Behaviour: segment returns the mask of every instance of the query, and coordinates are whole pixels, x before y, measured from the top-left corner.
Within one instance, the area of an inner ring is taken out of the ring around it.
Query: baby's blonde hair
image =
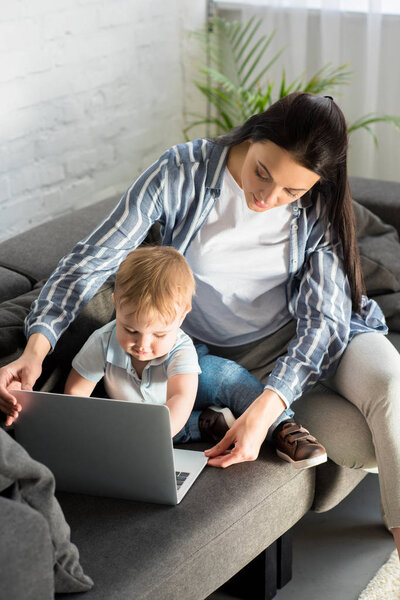
[[[195,291],[195,281],[192,272],[184,256],[171,246],[145,246],[136,249],[129,254],[120,265],[116,277],[114,296],[117,307],[128,303],[132,305],[132,312],[142,315],[150,321],[160,316],[167,323],[175,320],[179,310],[185,311],[191,309],[192,297]]]

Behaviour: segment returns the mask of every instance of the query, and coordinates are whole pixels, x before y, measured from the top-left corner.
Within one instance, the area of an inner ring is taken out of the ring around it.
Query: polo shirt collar
[[[107,350],[106,357],[107,362],[123,369],[130,370],[132,366],[131,361],[130,355],[123,350],[120,345],[117,338],[116,329],[116,324],[115,324],[112,331],[109,342]],[[154,359],[147,363],[146,368],[149,366],[157,366],[161,364],[169,357],[169,353],[162,356]]]

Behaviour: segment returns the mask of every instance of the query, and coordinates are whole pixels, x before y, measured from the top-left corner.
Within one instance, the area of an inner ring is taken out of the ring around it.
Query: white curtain
[[[271,71],[271,78],[280,83],[283,66],[289,82],[302,74],[309,78],[326,63],[338,66],[348,62],[353,74],[349,85],[338,87],[332,94],[343,110],[349,123],[368,113],[395,115],[400,116],[400,16],[383,12],[388,0],[370,0],[352,1],[354,6],[363,7],[364,11],[354,11],[344,10],[344,6],[350,7],[350,3],[341,0],[253,0],[228,4],[216,3],[219,14],[229,19],[248,19],[254,15],[263,17],[263,33],[276,32],[268,54],[270,58],[280,49],[285,48],[284,53]],[[354,132],[350,137],[349,167],[351,175],[400,181],[400,133],[387,123],[373,126],[380,146],[376,149],[372,137],[363,130]],[[321,8],[309,8],[318,4]]]

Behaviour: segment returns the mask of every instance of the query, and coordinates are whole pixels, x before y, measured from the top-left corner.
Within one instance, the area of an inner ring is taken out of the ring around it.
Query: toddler
[[[129,401],[166,404],[170,412],[171,430],[175,443],[199,440],[214,441],[221,439],[235,420],[229,408],[213,406],[191,414],[196,396],[200,369],[196,350],[192,341],[179,327],[190,309],[195,287],[193,275],[185,258],[172,247],[165,246],[149,247],[139,248],[130,253],[121,264],[117,273],[113,298],[116,311],[116,319],[94,332],[73,360],[72,368],[65,386],[65,394],[90,396],[98,382],[103,378],[106,392],[112,398]]]

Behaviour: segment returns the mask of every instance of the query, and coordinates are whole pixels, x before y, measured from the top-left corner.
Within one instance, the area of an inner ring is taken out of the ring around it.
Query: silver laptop
[[[169,410],[165,405],[155,405],[100,398],[73,396],[43,392],[14,390],[13,394],[22,406],[22,410],[15,424],[15,438],[33,458],[49,467],[55,477],[58,490],[175,505],[180,502],[205,466],[207,459],[202,452],[174,449],[171,438]]]

